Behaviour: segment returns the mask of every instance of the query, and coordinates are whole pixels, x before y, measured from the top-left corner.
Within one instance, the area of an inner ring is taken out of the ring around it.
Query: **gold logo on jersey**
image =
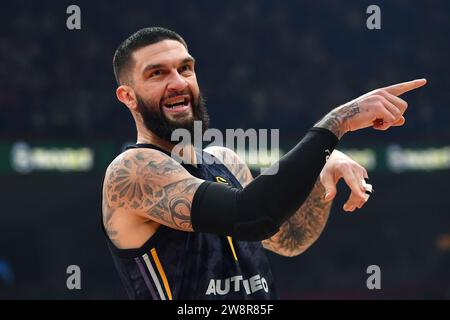
[[[229,183],[225,178],[218,176],[216,178],[215,176],[216,182],[225,184],[229,185]]]

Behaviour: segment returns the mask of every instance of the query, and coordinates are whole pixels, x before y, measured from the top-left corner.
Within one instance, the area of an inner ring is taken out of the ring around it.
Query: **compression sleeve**
[[[281,225],[302,205],[310,193],[327,159],[338,143],[338,138],[330,131],[326,129],[313,127],[295,147],[265,172],[257,177],[243,189],[237,189],[221,183],[206,181],[201,184],[194,195],[191,213],[192,224],[194,231],[233,236],[236,240],[251,241],[259,241],[268,238],[276,233]]]

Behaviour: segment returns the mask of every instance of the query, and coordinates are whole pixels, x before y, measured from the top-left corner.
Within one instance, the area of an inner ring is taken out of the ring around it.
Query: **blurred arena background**
[[[123,39],[142,27],[159,25],[173,29],[185,38],[197,62],[197,76],[215,128],[280,128],[280,147],[288,151],[319,118],[332,108],[377,87],[421,77],[429,79],[427,87],[405,95],[409,103],[406,126],[383,132],[365,130],[345,137],[339,148],[367,167],[376,192],[364,208],[354,213],[345,213],[341,208],[350,191],[341,183],[326,229],[318,241],[305,253],[295,258],[285,258],[269,254],[281,299],[394,299],[450,299],[450,80],[450,2],[445,0],[413,1],[221,1],[27,1],[2,2],[0,14],[0,170],[2,207],[0,211],[0,299],[121,299],[126,297],[100,229],[101,185],[105,168],[125,143],[135,139],[132,117],[115,98],[115,86],[111,64],[114,50]],[[81,30],[68,30],[66,9],[71,3],[81,7]],[[381,7],[381,30],[368,30],[366,9],[372,3]],[[368,290],[366,267],[375,264],[381,267],[381,290]],[[66,269],[70,264],[81,267],[81,290],[68,290]]]

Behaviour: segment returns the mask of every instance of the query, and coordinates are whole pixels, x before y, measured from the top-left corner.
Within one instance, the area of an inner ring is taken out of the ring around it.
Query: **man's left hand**
[[[367,201],[369,197],[365,192],[366,190],[364,184],[364,178],[368,178],[368,174],[366,169],[340,151],[334,150],[328,160],[321,172],[320,176],[320,180],[326,191],[324,198],[327,201],[331,201],[335,196],[337,191],[336,186],[337,183],[342,177],[351,190],[351,193],[347,201],[343,207],[344,211],[353,211],[357,208],[361,208]]]

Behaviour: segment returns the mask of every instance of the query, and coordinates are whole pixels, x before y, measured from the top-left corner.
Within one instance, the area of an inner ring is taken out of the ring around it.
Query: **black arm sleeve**
[[[288,153],[281,158],[278,162],[268,169],[272,174],[262,173],[242,190],[218,183],[206,181],[200,185],[194,196],[191,214],[192,224],[194,231],[233,236],[236,240],[253,241],[259,241],[268,238],[276,233],[281,225],[302,205],[310,193],[327,159],[338,143],[338,138],[330,131],[326,129],[313,127],[307,133],[303,139]]]

